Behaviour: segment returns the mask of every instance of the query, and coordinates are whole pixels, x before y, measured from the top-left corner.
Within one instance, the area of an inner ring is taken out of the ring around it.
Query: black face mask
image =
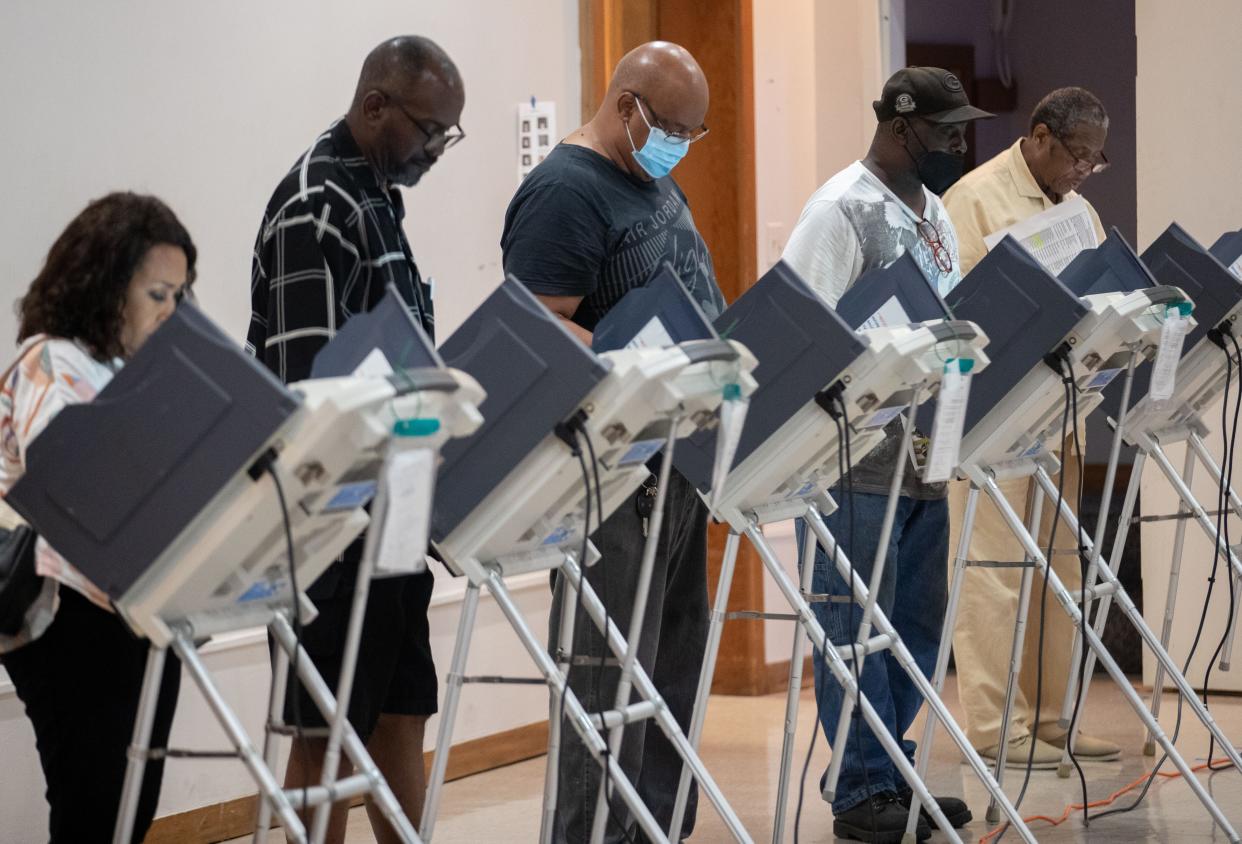
[[[905,148],[915,165],[918,178],[926,188],[936,195],[942,194],[962,177],[965,164],[965,156],[949,152],[929,150],[911,125],[910,134],[914,136],[922,148],[921,154],[916,157],[906,146]]]

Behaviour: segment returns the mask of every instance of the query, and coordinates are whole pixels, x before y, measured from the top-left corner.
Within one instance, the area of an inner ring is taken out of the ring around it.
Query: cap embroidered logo
[[[941,82],[947,91],[954,93],[963,91],[963,85],[956,75],[951,73],[947,73],[943,75]]]
[[[913,97],[907,93],[902,93],[897,96],[894,105],[894,111],[898,113],[906,113],[914,111],[916,107]]]

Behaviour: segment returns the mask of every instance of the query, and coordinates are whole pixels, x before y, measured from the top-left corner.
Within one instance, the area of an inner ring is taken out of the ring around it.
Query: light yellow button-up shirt
[[[1020,138],[1008,149],[963,176],[942,198],[957,235],[961,271],[964,276],[986,255],[985,236],[1008,227],[1052,207],[1054,203],[1039,187],[1022,154]],[[1097,213],[1088,201],[1088,207],[1099,241],[1104,241],[1105,234]],[[1070,192],[1064,199],[1076,197],[1076,192]]]

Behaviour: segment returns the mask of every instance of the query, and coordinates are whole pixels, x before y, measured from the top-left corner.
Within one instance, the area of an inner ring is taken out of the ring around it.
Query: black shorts
[[[371,583],[348,714],[351,723],[364,743],[370,737],[381,714],[432,715],[437,711],[437,677],[429,640],[428,610],[434,579],[430,571],[421,574],[377,579]],[[353,571],[349,571],[330,596],[313,599],[320,615],[302,630],[302,644],[332,692],[336,693],[353,595]],[[324,727],[327,723],[300,682],[296,687],[302,727]],[[292,666],[283,716],[287,724],[294,725]]]

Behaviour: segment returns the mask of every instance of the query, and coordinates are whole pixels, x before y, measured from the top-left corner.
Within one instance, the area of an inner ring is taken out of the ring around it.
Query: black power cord
[[[264,456],[261,470],[267,472],[273,481],[282,513],[290,578],[290,586],[293,597],[292,625],[294,633],[295,645],[289,669],[294,682],[293,694],[291,704],[293,714],[295,743],[305,762],[306,751],[300,702],[300,678],[298,673],[303,629],[295,552],[289,510],[281,481],[274,468],[276,456],[270,452]],[[301,811],[304,815],[307,810],[307,785],[301,789]],[[337,706],[347,706],[347,702],[338,701]]]
[[[1065,360],[1070,376],[1070,392],[1072,411],[1073,443],[1078,469],[1076,500],[1077,547],[1080,577],[1080,605],[1079,634],[1081,643],[1078,670],[1078,685],[1066,738],[1067,753],[1078,775],[1081,788],[1084,826],[1089,826],[1089,815],[1086,777],[1070,740],[1074,736],[1082,699],[1083,684],[1087,682],[1086,669],[1088,650],[1086,631],[1089,623],[1086,589],[1089,557],[1084,552],[1086,543],[1082,521],[1083,465],[1077,397],[1079,392],[1074,372],[1072,359],[1067,356]],[[1127,408],[1122,408],[1119,419],[1124,419]],[[1048,562],[1051,569],[1051,557]],[[1102,519],[1108,514],[1101,514]]]
[[[1234,418],[1229,439],[1218,492],[1218,538],[1223,538],[1226,561],[1232,546],[1230,539],[1228,510],[1231,504],[1229,494],[1232,490],[1232,478],[1239,419],[1242,414],[1242,389],[1240,389],[1235,400]],[[1211,672],[1222,652],[1232,631],[1232,620],[1235,614],[1237,596],[1231,562],[1227,564],[1227,580],[1229,587],[1229,610],[1227,618],[1231,620],[1226,625],[1221,638],[1206,667],[1201,695],[1204,706],[1208,706],[1208,691]],[[1231,766],[1227,763],[1220,768],[1212,767],[1215,737],[1210,735],[1207,762],[1210,771],[1222,770]],[[1233,346],[1238,359],[1242,362],[1242,347],[1231,333],[1225,333]]]
[[[601,689],[602,677],[606,668],[608,648],[608,632],[613,625],[609,612],[608,581],[607,570],[608,560],[602,556],[598,564],[601,570],[601,602],[604,613],[604,647],[601,651],[599,667],[596,677],[596,697],[600,707],[601,725],[603,721],[604,704]],[[599,464],[589,430],[580,418],[578,426],[581,437],[586,443],[591,463],[596,504],[597,521],[602,527],[603,517],[602,486],[599,475]],[[627,825],[620,822],[613,801],[611,772],[605,763],[602,777],[606,808],[609,814],[609,821],[619,828],[627,842],[634,842]],[[606,748],[605,762],[610,751]]]
[[[841,395],[841,390],[824,391],[826,395],[817,398],[822,408],[828,412],[837,429],[838,439],[838,485],[849,507],[848,524],[848,542],[850,550],[847,555],[850,576],[847,585],[847,598],[851,635],[852,667],[856,688],[861,696],[861,667],[858,659],[857,632],[854,628],[855,605],[852,587],[854,576],[853,555],[855,532],[851,439],[848,411]],[[794,844],[799,844],[801,815],[803,806],[806,780],[819,729],[819,717],[817,711],[811,739],[804,762],[795,816]],[[861,747],[861,720],[857,704],[852,714],[855,745]],[[829,572],[829,582],[836,573],[836,560],[841,548],[839,541],[834,544],[832,562]],[[864,764],[862,771],[867,799],[871,800],[869,775]],[[825,652],[820,651],[821,673],[830,672]],[[874,812],[869,815],[873,837],[877,834]],[[825,636],[825,647],[833,647],[831,639]],[[837,748],[833,752],[843,752],[844,748]],[[903,453],[897,459],[906,459]]]
[[[1031,738],[1022,785],[1014,802],[1015,810],[1019,809],[1028,788],[1033,767],[1036,735],[1041,712],[1044,656],[1046,608],[1049,578],[1045,575],[1041,588],[1037,658],[1035,705],[1031,728]],[[1062,421],[1060,444],[1064,443],[1069,431],[1069,418],[1071,411],[1073,379],[1071,375],[1066,373],[1060,364],[1068,357],[1068,352],[1062,348],[1044,357],[1044,362],[1061,376],[1065,392],[1065,404]],[[1063,466],[1058,479],[1058,491],[1053,510],[1053,518],[1045,561],[1051,569],[1057,531],[1060,521],[1060,508],[1064,498],[1065,471]],[[1038,487],[1034,494],[1042,494]]]
[[[1207,580],[1208,587],[1192,644],[1182,668],[1183,675],[1187,672],[1200,644],[1214,588],[1220,557],[1220,543],[1216,542],[1214,550],[1212,570]],[[1223,438],[1225,431],[1230,429],[1228,422],[1228,402],[1234,364],[1234,359],[1224,341],[1224,335],[1228,332],[1228,328],[1208,330],[1207,337],[1225,352],[1226,364],[1226,378],[1221,400],[1221,429]],[[1097,821],[1107,816],[1118,815],[1133,811],[1141,805],[1168,759],[1167,751],[1159,759],[1148,776],[1139,794],[1132,803],[1127,806],[1098,813],[1095,817]],[[1178,741],[1183,718],[1183,697],[1178,694],[1176,716],[1170,743],[1174,744]],[[1223,506],[1217,507],[1217,536],[1223,536]],[[1222,463],[1221,483],[1218,487],[1218,505],[1225,496],[1225,476]],[[1234,441],[1225,441],[1225,462],[1231,462]],[[1242,384],[1240,384],[1238,395],[1235,399],[1235,424],[1238,416],[1237,406],[1242,400]]]

